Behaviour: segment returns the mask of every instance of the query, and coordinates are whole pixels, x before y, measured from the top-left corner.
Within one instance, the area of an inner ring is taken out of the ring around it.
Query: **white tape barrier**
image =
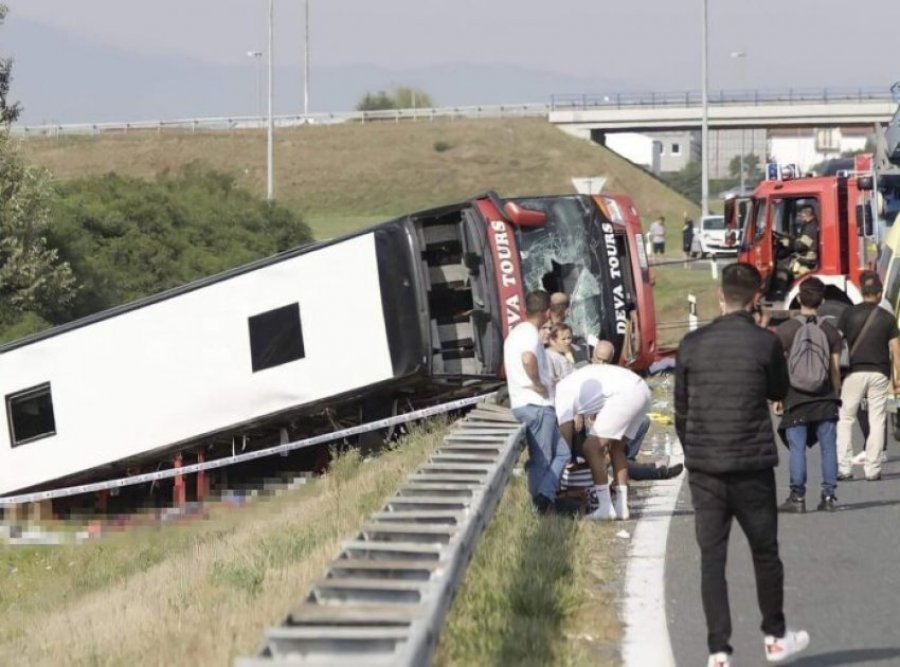
[[[457,400],[435,406],[337,431],[293,442],[191,465],[100,482],[5,497],[0,498],[0,507],[43,501],[146,483],[228,466],[323,443],[441,414],[473,405],[495,395],[493,392],[481,395]]]

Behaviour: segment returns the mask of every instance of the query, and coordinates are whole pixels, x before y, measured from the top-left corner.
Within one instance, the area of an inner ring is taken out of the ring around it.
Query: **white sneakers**
[[[585,515],[585,519],[598,520],[626,520],[630,518],[630,514],[627,503],[628,493],[628,487],[618,487],[614,501],[611,496],[610,487],[606,486],[596,486],[589,491],[589,513]]]
[[[809,633],[804,630],[795,630],[787,629],[784,637],[780,638],[776,638],[772,636],[768,636],[764,637],[766,657],[767,661],[774,663],[784,661],[796,655],[806,649],[810,643]]]
[[[773,636],[764,636],[766,660],[772,663],[783,662],[805,650],[810,645],[810,638],[808,632],[801,630],[794,630],[788,629],[783,638],[777,638]],[[709,656],[707,667],[731,667],[731,656],[723,651]]]
[[[630,514],[628,506],[628,486],[619,486],[617,489],[614,501],[614,508],[617,518],[621,520],[627,520],[630,518]]]
[[[865,450],[864,450],[854,456],[852,460],[852,464],[856,466],[861,466],[865,465],[867,459]]]
[[[612,501],[609,486],[595,486],[588,492],[589,512],[584,518],[591,520],[615,520],[617,517]]]

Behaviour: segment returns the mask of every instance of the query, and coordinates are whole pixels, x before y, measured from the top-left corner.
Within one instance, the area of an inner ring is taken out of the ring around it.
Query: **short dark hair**
[[[536,290],[526,294],[525,299],[525,304],[526,316],[533,316],[548,310],[550,306],[550,296],[545,290]]]
[[[726,266],[722,273],[721,288],[725,301],[730,305],[744,307],[751,303],[753,299],[760,289],[762,282],[761,275],[755,266],[747,263],[740,262]]]
[[[876,271],[867,270],[860,273],[861,292],[863,297],[870,296],[877,296],[883,292],[883,285],[881,280]]]
[[[819,279],[815,277],[807,278],[800,286],[798,297],[800,304],[805,307],[815,309],[819,307],[824,299],[826,289],[824,283]]]
[[[550,337],[555,340],[558,336],[560,334],[566,331],[572,332],[572,327],[565,323],[561,322],[553,325],[550,332]]]

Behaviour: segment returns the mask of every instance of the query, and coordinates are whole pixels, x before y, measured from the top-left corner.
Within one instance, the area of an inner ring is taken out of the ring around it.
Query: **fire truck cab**
[[[859,275],[862,270],[876,268],[880,231],[873,218],[872,177],[870,173],[842,173],[834,176],[794,178],[791,170],[769,169],[770,178],[760,184],[749,199],[733,199],[726,203],[726,218],[742,228],[742,241],[738,259],[756,266],[763,276],[765,286],[764,307],[772,311],[774,317],[785,317],[789,310],[798,308],[797,296],[800,284],[806,277],[814,275],[826,283],[826,307],[841,310],[844,305],[860,302]],[[800,228],[799,211],[807,206],[811,206],[819,222],[816,262],[805,275],[792,275],[788,285],[779,285],[775,275],[777,268],[789,264],[790,250],[785,250],[782,240],[795,238]]]

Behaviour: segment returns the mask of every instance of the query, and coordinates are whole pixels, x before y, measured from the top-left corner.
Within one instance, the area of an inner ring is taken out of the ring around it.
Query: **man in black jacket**
[[[787,629],[783,609],[783,566],[779,555],[777,535],[778,521],[774,467],[779,463],[768,402],[784,400],[789,386],[784,350],[778,336],[756,325],[753,316],[760,298],[761,277],[755,266],[737,262],[723,270],[720,300],[724,314],[710,324],[684,337],[676,361],[675,402],[676,429],[683,446],[695,514],[695,531],[701,554],[701,592],[708,630],[709,666],[728,667],[732,650],[729,642],[732,631],[725,570],[731,521],[735,517],[748,538],[753,556],[766,659],[777,663],[805,649],[810,639],[806,632]]]

